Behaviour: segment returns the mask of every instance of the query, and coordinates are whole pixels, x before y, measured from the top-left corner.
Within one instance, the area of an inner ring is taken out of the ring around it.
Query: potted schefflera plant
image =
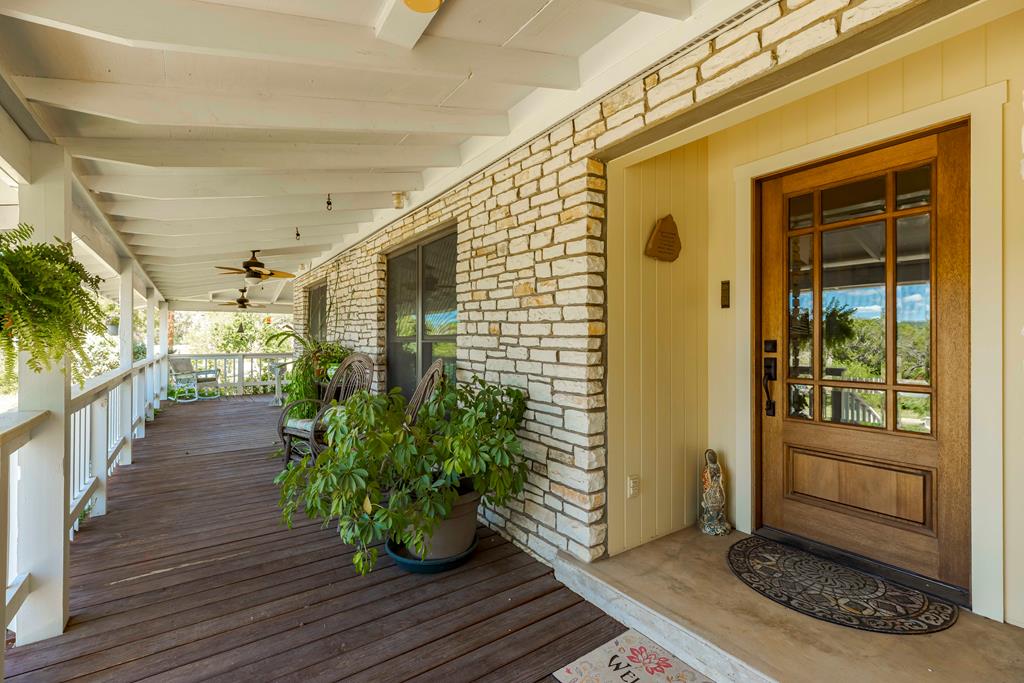
[[[283,520],[290,526],[295,513],[302,509],[308,517],[336,525],[342,541],[355,546],[352,563],[365,575],[375,566],[381,541],[398,564],[411,571],[432,572],[452,568],[469,557],[475,547],[476,515],[481,499],[498,506],[522,491],[529,468],[517,433],[525,412],[525,394],[516,388],[495,385],[476,378],[463,385],[444,379],[413,421],[407,418],[405,399],[397,389],[383,395],[361,391],[326,413],[326,449],[315,458],[308,456],[292,463],[278,476]]]

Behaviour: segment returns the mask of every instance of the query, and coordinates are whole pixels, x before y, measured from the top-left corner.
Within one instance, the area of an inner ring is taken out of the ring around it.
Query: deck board
[[[318,524],[301,518],[290,531],[280,524],[273,478],[281,466],[274,457],[276,413],[264,397],[169,405],[147,429],[146,439],[134,443],[133,465],[120,468],[109,483],[108,515],[86,521],[71,547],[71,617],[66,632],[57,638],[8,650],[5,673],[9,681],[209,681],[528,681],[551,680],[550,673],[626,629],[556,581],[551,570],[488,530],[481,529],[479,549],[469,563],[451,572],[430,576],[402,573],[386,555],[368,577],[359,577],[351,564],[351,549]]]

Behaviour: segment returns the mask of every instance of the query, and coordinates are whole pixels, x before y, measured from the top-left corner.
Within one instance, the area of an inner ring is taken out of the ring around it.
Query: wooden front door
[[[761,456],[761,523],[765,534],[787,537],[858,561],[865,560],[945,584],[966,602],[970,577],[969,430],[969,127],[964,124],[888,146],[846,156],[760,181],[761,250],[759,355]]]

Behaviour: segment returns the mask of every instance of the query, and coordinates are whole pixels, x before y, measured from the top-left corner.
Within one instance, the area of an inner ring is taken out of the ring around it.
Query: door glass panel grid
[[[907,300],[898,298],[898,287],[906,282],[906,269],[898,273],[900,256],[907,253],[897,242],[898,219],[934,214],[935,160],[929,160],[850,182],[873,180],[874,198],[863,190],[861,208],[847,216],[831,211],[834,222],[825,222],[827,207],[821,199],[822,192],[849,184],[843,183],[787,196],[784,204],[786,227],[791,242],[805,235],[813,239],[813,291],[798,293],[812,302],[809,314],[812,329],[811,372],[805,366],[808,353],[792,336],[793,310],[801,308],[793,298],[795,273],[787,255],[787,325],[784,351],[786,366],[784,377],[792,381],[784,384],[786,403],[784,418],[840,423],[930,437],[934,429],[931,407],[932,385],[902,379],[897,363],[903,364],[898,351],[898,307],[906,311]],[[823,287],[826,256],[823,250],[823,238],[829,232],[880,223],[884,228],[884,235],[873,235],[885,252],[884,273],[879,279],[873,302],[860,302],[855,307],[860,316],[879,307],[875,320],[877,343],[873,356],[878,363],[872,377],[831,377],[825,372],[825,335],[823,331],[828,303]],[[912,317],[919,318],[927,311],[927,336],[926,342],[915,341],[917,355],[926,354],[927,375],[930,381],[934,347],[934,253],[934,219],[929,224],[928,291],[912,292],[919,309]],[[845,408],[848,414],[852,409],[859,417],[826,418],[826,411]],[[808,223],[806,215],[808,204],[812,206],[813,220]],[[900,386],[913,390],[914,394],[896,391]],[[929,406],[927,418],[923,418],[922,404]],[[805,387],[810,389],[810,400],[805,400]],[[884,180],[884,197],[878,195]]]

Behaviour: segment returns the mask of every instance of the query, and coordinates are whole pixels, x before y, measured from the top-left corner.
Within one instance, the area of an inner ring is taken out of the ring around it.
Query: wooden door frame
[[[736,234],[734,301],[737,344],[734,367],[737,373],[734,473],[738,530],[749,533],[760,525],[759,450],[760,427],[758,355],[754,356],[757,340],[760,230],[756,180],[844,154],[888,144],[964,119],[971,120],[971,344],[971,431],[972,599],[975,612],[1002,622],[1004,607],[1002,384],[1002,194],[1003,106],[1007,100],[1007,83],[1001,82],[735,168]],[[749,379],[745,391],[743,374]]]
[[[836,546],[832,546],[800,536],[796,533],[766,525],[763,518],[764,482],[765,477],[763,397],[759,381],[762,372],[761,359],[766,358],[762,335],[764,328],[762,305],[764,290],[762,266],[764,243],[764,215],[761,209],[764,187],[769,181],[831,165],[927,137],[936,136],[956,128],[967,128],[970,136],[971,119],[966,117],[924,130],[858,147],[827,158],[759,177],[754,180],[754,247],[755,265],[752,319],[754,342],[752,346],[752,379],[756,393],[751,402],[751,413],[756,429],[754,444],[754,530],[759,536],[789,544],[838,562],[941,597],[959,605],[971,607],[971,594],[968,588],[931,579],[922,574]],[[786,376],[782,373],[777,384],[777,402],[781,419],[785,419],[786,391]],[[937,315],[933,312],[930,325],[933,350],[937,353],[939,344],[936,335]],[[788,347],[781,337],[778,341],[778,357],[783,357]],[[933,197],[933,213],[940,202]],[[969,535],[966,551],[970,554],[971,547]],[[934,231],[930,243],[937,244]],[[934,266],[936,257],[930,258]],[[971,454],[968,444],[968,460]],[[933,173],[932,182],[937,182]],[[936,273],[933,269],[933,284]],[[814,353],[823,352],[816,348]]]

